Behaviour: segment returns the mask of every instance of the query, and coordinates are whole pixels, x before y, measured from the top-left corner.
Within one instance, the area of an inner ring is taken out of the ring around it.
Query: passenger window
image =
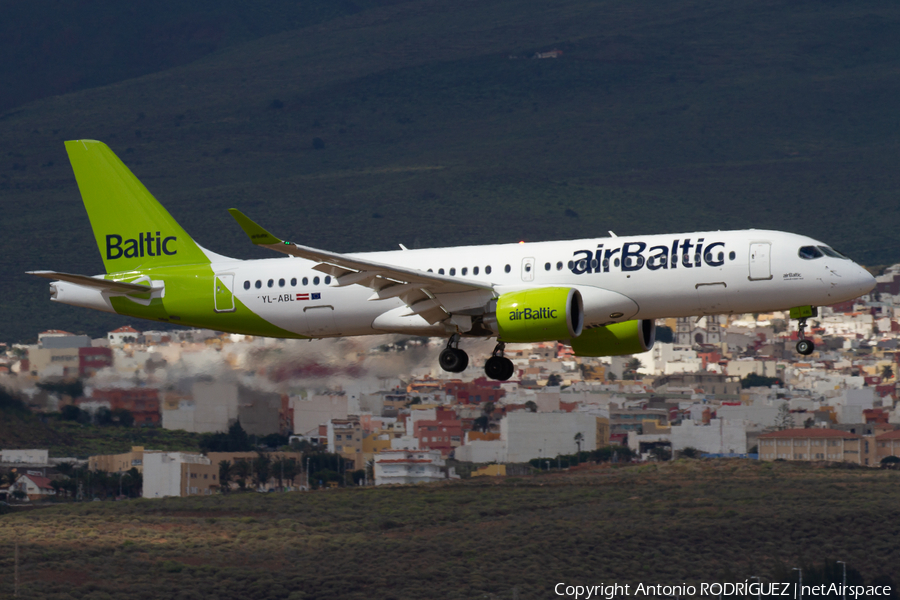
[[[278,283],[280,288],[285,286],[285,279],[281,278]]]
[[[251,286],[250,281],[245,281],[243,285],[243,286],[245,290],[249,290]]]
[[[314,276],[313,283],[315,285],[319,285],[320,281],[320,279],[317,275],[315,278]]]
[[[556,267],[557,271],[561,271],[563,268],[563,263],[562,261],[558,261]]]
[[[467,273],[467,267],[463,267],[461,270],[461,275],[465,276]]]
[[[291,286],[294,287],[297,285],[297,280],[296,278],[292,278],[291,281]]]
[[[508,263],[507,266],[506,264],[504,270],[506,273],[510,273],[511,269],[511,267]]]
[[[527,272],[531,272],[532,266],[531,264],[526,264],[525,267],[525,271]],[[509,271],[508,269],[507,272]]]
[[[817,247],[813,246],[804,246],[799,249],[798,254],[801,259],[810,260],[821,258],[824,254]]]
[[[478,275],[479,273],[479,268],[480,267],[476,266],[474,267],[473,268],[473,275]]]
[[[450,268],[449,273],[449,275],[454,276],[455,276],[456,272],[455,268]]]
[[[485,273],[489,275],[492,271],[491,266],[486,266],[485,269]]]
[[[729,260],[733,260],[732,261],[736,259],[736,254],[734,251],[730,251],[732,252],[729,252]]]
[[[441,267],[438,271],[439,274],[444,275],[445,273],[444,269],[442,268]]]
[[[270,289],[271,288],[274,286],[274,281],[273,279],[269,279],[267,283],[267,285]]]
[[[304,286],[308,286],[308,278],[306,277],[305,276],[302,280],[302,285]]]
[[[547,262],[546,264],[545,262],[545,269],[546,271],[550,271],[551,269],[551,263]]]
[[[255,283],[255,287],[258,289],[260,289],[262,286],[262,284],[260,280],[257,280]]]
[[[324,282],[327,286],[328,285],[331,283],[331,278],[330,276],[326,276],[324,280]]]

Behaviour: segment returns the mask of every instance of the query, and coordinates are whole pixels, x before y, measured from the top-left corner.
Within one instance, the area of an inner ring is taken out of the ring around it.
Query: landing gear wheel
[[[439,363],[442,369],[449,372],[458,373],[463,372],[468,365],[468,355],[463,351],[456,348],[447,348],[441,352],[439,359]]]
[[[815,346],[813,342],[809,340],[804,339],[797,342],[796,348],[797,352],[802,355],[807,356],[812,354],[815,350]]]
[[[441,353],[439,357],[439,363],[442,369],[449,372],[458,373],[464,371],[468,365],[468,356],[466,352],[457,347],[460,338],[459,334],[454,334],[449,339],[446,347]]]
[[[510,379],[515,372],[515,367],[510,359],[503,356],[503,352],[505,348],[505,343],[499,342],[493,351],[491,357],[485,362],[485,372],[488,377],[495,380],[504,381]]]
[[[805,331],[807,324],[807,318],[799,318],[799,326],[798,328],[799,340],[796,346],[796,351],[800,354],[806,356],[810,355],[815,351],[815,346],[813,342],[805,338]]]
[[[491,379],[498,380],[507,380],[509,376],[504,377],[508,369],[507,368],[506,362],[512,362],[504,357],[498,356],[493,356],[486,360],[484,371],[486,375]]]

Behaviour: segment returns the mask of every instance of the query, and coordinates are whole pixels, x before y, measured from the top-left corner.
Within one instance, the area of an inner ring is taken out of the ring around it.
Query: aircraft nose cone
[[[859,296],[867,293],[874,289],[877,283],[875,277],[865,269],[859,265],[855,265],[857,273],[855,279],[857,281],[859,289]]]

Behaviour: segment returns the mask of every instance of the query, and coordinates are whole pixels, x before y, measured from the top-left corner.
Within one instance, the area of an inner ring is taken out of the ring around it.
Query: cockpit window
[[[827,246],[819,246],[819,248],[826,256],[842,259],[848,259],[844,255]]]
[[[823,254],[817,247],[813,246],[805,246],[800,248],[798,254],[801,259],[811,260],[823,257]]]

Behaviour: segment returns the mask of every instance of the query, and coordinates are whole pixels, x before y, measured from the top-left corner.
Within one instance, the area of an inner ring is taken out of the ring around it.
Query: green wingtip
[[[284,242],[282,240],[274,236],[249,218],[237,209],[233,208],[227,210],[237,222],[242,229],[250,238],[253,243],[257,245],[279,244]]]

